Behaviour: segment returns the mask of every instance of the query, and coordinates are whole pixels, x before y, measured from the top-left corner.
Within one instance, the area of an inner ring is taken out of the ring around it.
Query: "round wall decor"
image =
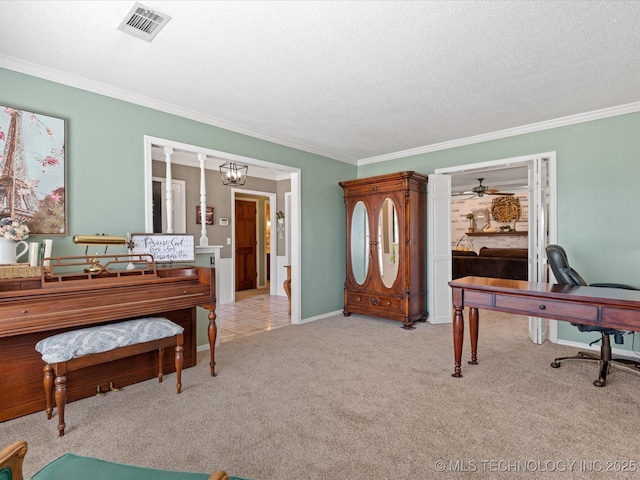
[[[519,220],[522,212],[519,198],[514,196],[505,196],[501,197],[493,198],[491,205],[491,214],[493,219],[499,222],[510,222]]]

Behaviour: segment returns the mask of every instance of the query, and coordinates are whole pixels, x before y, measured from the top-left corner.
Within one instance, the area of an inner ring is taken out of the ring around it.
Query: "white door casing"
[[[428,307],[429,311],[428,322],[433,323],[450,323],[452,319],[452,305],[451,290],[448,283],[451,279],[451,176],[431,174],[428,181],[428,260]]]
[[[544,249],[548,243],[548,158],[535,158],[528,163],[528,187],[529,203],[528,228],[529,232],[528,243],[529,260],[528,265],[528,281],[547,282],[547,263]],[[533,343],[542,344],[546,340],[547,328],[546,319],[535,317],[529,317],[529,336]]]

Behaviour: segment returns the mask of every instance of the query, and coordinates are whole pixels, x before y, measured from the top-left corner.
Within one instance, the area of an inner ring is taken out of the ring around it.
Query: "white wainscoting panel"
[[[288,265],[286,256],[277,256],[277,278],[275,279],[277,287],[276,295],[281,296],[286,296],[286,292],[284,290],[283,284],[286,279],[286,272],[285,265]],[[274,279],[271,280],[274,281]]]
[[[220,270],[219,279],[220,279],[218,304],[232,303],[234,290],[233,279],[233,263],[232,258],[221,258],[218,267]]]

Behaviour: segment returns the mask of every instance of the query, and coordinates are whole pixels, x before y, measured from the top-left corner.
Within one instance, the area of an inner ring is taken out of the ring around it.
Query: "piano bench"
[[[183,328],[163,317],[145,318],[69,331],[43,339],[36,344],[36,350],[41,353],[45,365],[43,369],[47,419],[51,418],[53,410],[52,403],[54,397],[57,410],[59,436],[63,436],[65,428],[64,415],[66,400],[66,376],[68,372],[152,351],[158,350],[158,381],[163,382],[163,368],[164,348],[175,347],[176,386],[177,394],[181,393],[181,374],[183,363]]]

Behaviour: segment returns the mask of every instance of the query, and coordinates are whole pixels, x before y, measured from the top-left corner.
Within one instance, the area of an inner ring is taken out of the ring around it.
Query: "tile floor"
[[[219,305],[216,312],[219,327],[218,332],[221,344],[243,336],[248,336],[286,326],[291,324],[288,312],[288,301],[286,297],[269,295],[269,287],[261,289],[236,291],[236,302],[227,304]]]

